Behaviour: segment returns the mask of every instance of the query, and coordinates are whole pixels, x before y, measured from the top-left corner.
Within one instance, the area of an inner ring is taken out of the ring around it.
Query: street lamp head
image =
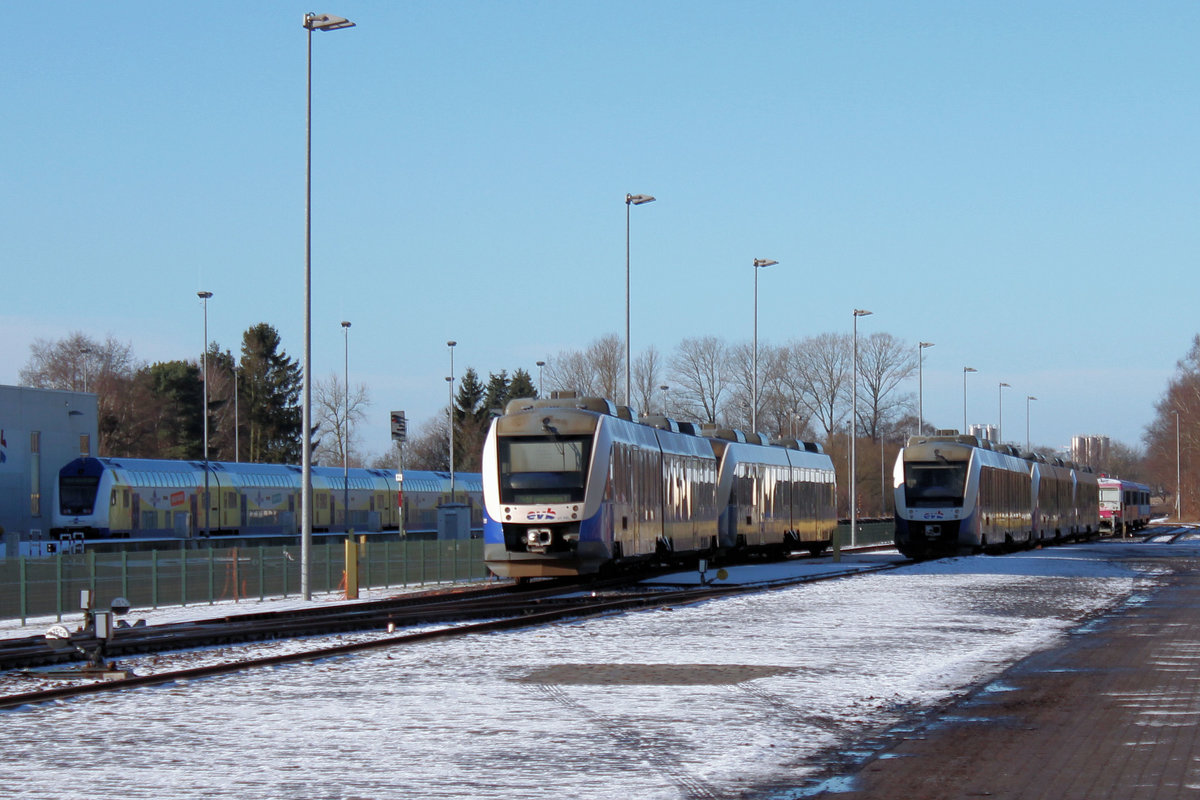
[[[653,196],[640,194],[626,194],[626,201],[627,205],[639,205],[655,201],[657,199]]]
[[[978,370],[972,367],[966,366],[965,365],[963,369],[964,373],[974,373],[978,371]]]
[[[456,346],[457,342],[453,340],[449,340],[451,341],[447,341],[447,346],[452,348]]]
[[[1000,388],[1011,388],[1011,385],[1005,382],[1000,382],[999,385]]]
[[[853,313],[855,317],[859,317],[864,316],[871,315],[874,313],[868,310],[858,309],[854,309]]]
[[[209,291],[198,291],[197,296],[201,299],[206,300],[212,297],[213,293]]]
[[[659,388],[664,392],[669,390],[669,385],[660,385]]]
[[[929,342],[919,342],[919,348],[923,349],[934,346],[935,343]]]
[[[1027,396],[1027,401],[1034,401],[1038,400],[1038,398],[1034,396]]]
[[[540,368],[545,366],[546,362],[541,360],[535,362],[536,366]]]
[[[310,31],[315,30],[334,30],[353,27],[356,24],[344,18],[332,15],[324,14],[319,15],[312,12],[308,12],[304,16],[303,26]]]
[[[451,382],[455,379],[451,376],[446,376],[444,381]]]
[[[756,268],[763,268],[776,265],[780,262],[770,259],[761,259],[755,258],[752,265]]]
[[[351,322],[347,321],[342,321],[340,326],[346,329],[347,329],[351,327]]]

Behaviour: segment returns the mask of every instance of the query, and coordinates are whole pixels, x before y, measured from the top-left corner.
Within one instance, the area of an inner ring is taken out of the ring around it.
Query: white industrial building
[[[57,476],[61,468],[75,458],[94,455],[98,439],[98,404],[96,394],[0,385],[0,555],[9,556],[46,553],[56,493]]]

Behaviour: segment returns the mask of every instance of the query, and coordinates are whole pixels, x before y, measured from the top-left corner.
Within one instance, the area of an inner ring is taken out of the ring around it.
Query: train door
[[[130,526],[132,531],[139,531],[141,526],[140,509],[140,493],[135,490],[132,494],[132,505],[130,521]]]
[[[641,521],[643,510],[641,478],[642,472],[640,461],[641,451],[636,445],[630,445],[626,451],[627,507],[625,513],[627,517],[629,529],[627,535],[632,547],[626,551],[627,556],[631,552],[639,554],[650,552],[642,538],[643,528]]]

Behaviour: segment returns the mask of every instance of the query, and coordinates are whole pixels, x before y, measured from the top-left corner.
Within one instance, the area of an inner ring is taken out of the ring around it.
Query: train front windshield
[[[498,439],[498,452],[501,502],[513,504],[543,504],[581,502],[584,498],[591,445],[591,437],[515,437]]]
[[[967,462],[945,463],[923,463],[911,462],[905,464],[905,494],[906,502],[909,507],[941,507],[962,505],[967,472]]]
[[[69,516],[82,516],[94,513],[97,490],[100,478],[96,476],[65,476],[60,476],[60,513]]]

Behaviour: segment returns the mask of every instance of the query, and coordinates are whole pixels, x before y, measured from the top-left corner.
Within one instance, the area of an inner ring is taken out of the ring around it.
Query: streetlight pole
[[[655,201],[656,197],[639,194],[635,195],[627,193],[625,201],[627,206],[626,266],[626,331],[625,342],[626,346],[625,363],[625,405],[630,406],[632,397],[631,392],[631,356],[630,333],[630,207]]]
[[[659,387],[663,394],[663,416],[668,417],[670,416],[668,400],[669,385],[664,384]]]
[[[210,535],[209,469],[208,460],[208,405],[207,378],[207,355],[208,345],[207,322],[207,302],[214,294],[209,291],[198,291],[197,295],[202,300],[204,324],[204,348],[202,352],[203,408],[203,455],[205,484],[203,504],[205,537]]]
[[[539,372],[538,391],[538,396],[540,399],[543,395],[543,384],[542,380],[543,374],[543,368],[546,363],[543,359],[536,362]]]
[[[751,431],[757,434],[758,379],[758,339],[757,335],[758,327],[758,275],[759,269],[779,264],[776,260],[755,258],[753,262],[754,272],[754,316],[753,353],[752,357],[753,367],[752,378]]]
[[[1030,401],[1035,401],[1039,399],[1034,396],[1026,396],[1026,414],[1027,444],[1026,453],[1031,452],[1029,429],[1029,417]]]
[[[83,392],[88,393],[88,369],[87,356],[93,352],[92,348],[85,346],[79,349],[79,354],[83,367]],[[72,385],[72,389],[74,389],[74,385]]]
[[[345,398],[345,412],[342,435],[343,451],[344,489],[343,505],[344,526],[348,533],[349,528],[348,483],[348,452],[350,416],[348,373],[348,333],[352,322],[342,320],[341,325],[344,332],[344,366]]]
[[[1181,521],[1181,484],[1180,461],[1180,419],[1178,410],[1171,411],[1175,415],[1176,427],[1176,520],[1177,522]]]
[[[918,424],[918,435],[924,435],[923,403],[923,353],[924,349],[934,346],[933,342],[919,342],[919,401]]]
[[[449,394],[449,454],[451,489],[451,502],[455,502],[455,470],[454,447],[454,383],[455,379],[454,366],[454,352],[457,342],[450,339],[447,343],[450,355],[450,375],[446,378]]]
[[[311,434],[311,224],[312,124],[312,34],[314,30],[326,31],[352,27],[354,23],[344,18],[325,14],[319,15],[309,12],[304,15],[303,25],[307,32],[306,173],[305,230],[305,290],[302,421],[301,554],[301,595],[306,602],[312,598],[310,579],[312,532],[312,457]]]
[[[231,352],[229,355],[232,365],[232,369],[234,380],[235,431],[235,463],[240,462],[240,432],[239,409],[239,364],[233,360]]]
[[[871,311],[859,309],[853,309],[853,356],[852,379],[852,413],[850,423],[850,460],[849,491],[851,546],[856,543],[857,526],[856,489],[856,455],[857,421],[857,382],[858,378],[857,369],[857,321],[859,317],[871,315]],[[840,560],[840,548],[835,541],[834,554],[835,560]]]
[[[967,420],[967,374],[978,372],[974,367],[964,366],[963,371],[963,398],[964,418],[962,434],[966,435],[969,431]]]
[[[999,398],[998,405],[998,415],[997,438],[997,443],[1003,443],[1002,428],[1002,408],[1003,388],[1011,388],[1010,384],[1000,381],[998,391]]]

